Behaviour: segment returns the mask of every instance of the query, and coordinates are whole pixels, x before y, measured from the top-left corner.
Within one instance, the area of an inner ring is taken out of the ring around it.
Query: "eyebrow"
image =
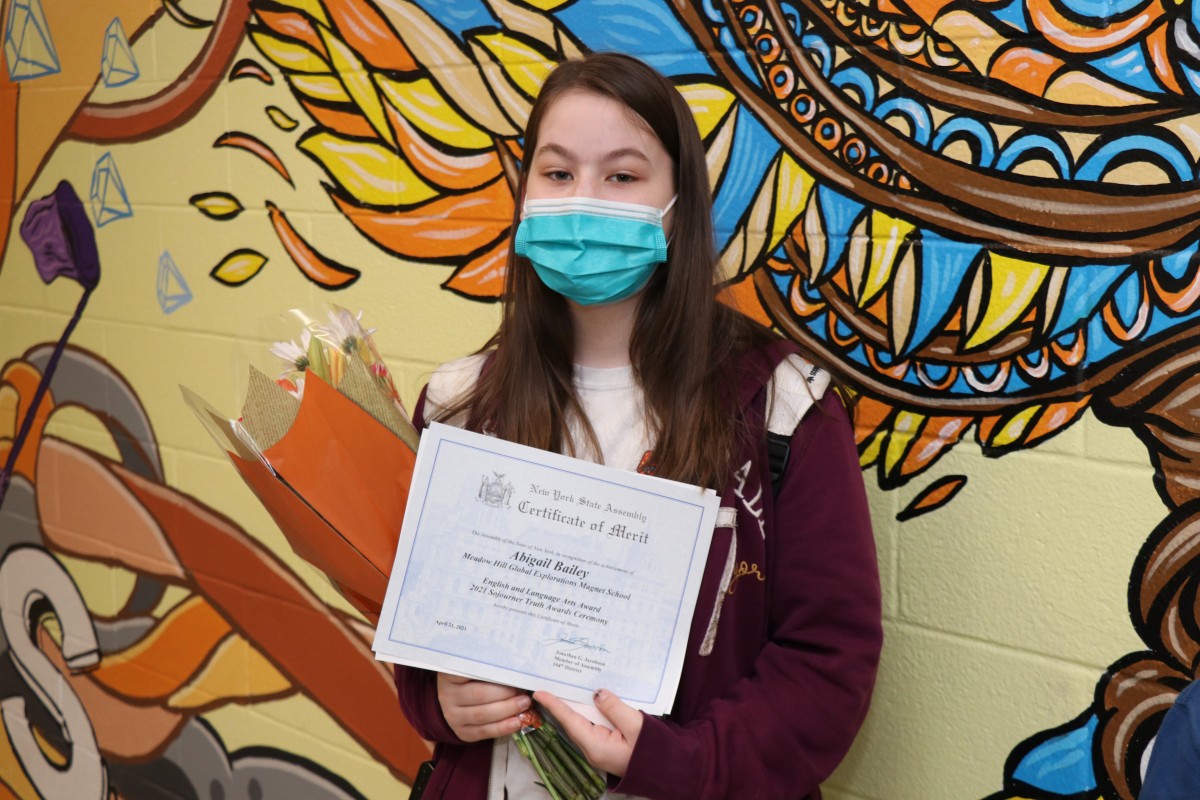
[[[649,162],[649,158],[639,149],[631,147],[626,147],[609,152],[603,156],[602,161],[609,162],[628,157],[632,157]],[[548,143],[539,147],[535,156],[545,154],[557,155],[568,160],[579,160],[576,155],[563,146],[553,143]]]

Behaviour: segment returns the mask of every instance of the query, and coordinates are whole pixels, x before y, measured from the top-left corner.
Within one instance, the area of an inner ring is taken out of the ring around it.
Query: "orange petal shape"
[[[1082,329],[1076,329],[1073,340],[1068,345],[1060,343],[1062,336],[1057,340],[1051,342],[1051,351],[1059,362],[1065,367],[1073,367],[1083,361],[1087,351],[1085,334]]]
[[[508,241],[505,237],[501,242],[458,270],[443,284],[444,288],[469,299],[480,300],[498,300],[503,294],[508,254]]]
[[[319,126],[331,130],[348,137],[357,138],[369,138],[377,135],[371,125],[361,114],[345,110],[348,106],[335,106],[314,102],[302,96],[298,96],[300,103]]]
[[[932,465],[934,461],[960,441],[972,420],[968,417],[928,417],[920,421],[921,427],[905,444],[903,455],[893,463],[887,471],[889,479],[901,484]]]
[[[432,145],[389,103],[385,103],[384,107],[402,152],[408,162],[421,177],[445,189],[460,190],[475,188],[496,177],[502,170],[501,158],[492,150],[464,155],[453,155],[445,152]]]
[[[952,4],[953,0],[909,0],[905,4],[918,19],[930,25],[940,16],[945,9]]]
[[[976,439],[982,444],[989,442],[994,438],[996,426],[1000,424],[1005,418],[1000,415],[993,415],[979,418],[976,425]]]
[[[1030,406],[980,420],[978,428],[977,439],[989,455],[997,455],[1014,450],[1028,448],[1060,431],[1076,420],[1090,404],[1090,395],[1077,400],[1050,404],[1043,406]]]
[[[897,521],[905,521],[937,509],[947,504],[967,483],[967,477],[963,475],[949,475],[935,481],[923,490],[901,511],[896,516]]]
[[[339,192],[331,191],[332,197],[341,210],[362,233],[381,247],[397,255],[422,260],[453,258],[461,260],[488,246],[507,233],[512,221],[513,199],[506,181],[497,178],[481,189],[466,194],[443,197],[409,209],[387,210],[356,206]]]
[[[1139,300],[1136,314],[1132,320],[1126,321],[1123,315],[1119,310],[1117,300],[1112,296],[1102,309],[1102,318],[1104,322],[1106,332],[1115,339],[1125,342],[1132,342],[1140,339],[1145,330],[1152,311],[1151,300],[1146,284],[1146,277],[1144,273],[1140,276],[1139,285]]]
[[[807,319],[825,310],[826,306],[824,300],[812,301],[804,295],[803,288],[804,278],[799,274],[792,277],[788,297],[791,309],[802,319]]]
[[[992,63],[989,70],[990,77],[1004,82],[1039,97],[1044,96],[1046,88],[1065,63],[1061,59],[1027,47],[1018,46],[1002,51]]]
[[[326,0],[324,8],[340,37],[370,65],[383,70],[403,72],[413,72],[420,68],[392,28],[373,5],[365,0]]]
[[[767,258],[766,265],[767,269],[772,273],[781,274],[791,273],[796,271],[795,266],[788,260],[776,258],[772,256]]]
[[[241,79],[255,79],[269,85],[274,85],[274,78],[259,64],[253,60],[248,58],[244,58],[237,62],[231,70],[229,77],[230,81]]]
[[[302,14],[295,12],[271,11],[260,7],[255,9],[255,14],[265,27],[279,36],[296,40],[304,44],[321,55],[324,60],[328,63],[328,54],[321,38],[308,19]]]
[[[1177,94],[1183,93],[1175,72],[1175,61],[1171,56],[1168,47],[1168,33],[1170,26],[1165,23],[1160,25],[1145,37],[1145,46],[1149,61],[1153,68],[1154,75],[1168,90]]]
[[[319,285],[329,289],[340,289],[350,285],[357,280],[360,274],[358,270],[342,265],[327,258],[310,246],[293,227],[284,213],[272,203],[266,202],[272,224],[281,243],[293,261],[308,278]]]
[[[869,344],[864,346],[864,352],[872,369],[876,372],[898,381],[903,380],[911,369],[911,361],[903,360],[888,364],[880,360],[880,350]]]
[[[213,147],[230,147],[245,150],[265,162],[290,184],[294,186],[289,172],[272,148],[257,138],[248,134],[234,131],[230,131],[222,135],[214,142]]]
[[[1071,424],[1086,410],[1090,403],[1091,394],[1079,400],[1060,403],[1049,404],[1027,433],[1025,441],[1026,447],[1044,439]]]

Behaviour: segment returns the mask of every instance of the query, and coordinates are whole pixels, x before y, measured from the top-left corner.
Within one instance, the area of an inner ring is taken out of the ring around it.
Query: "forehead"
[[[581,154],[592,152],[607,152],[631,147],[640,150],[649,158],[667,155],[661,143],[644,119],[626,105],[609,96],[572,89],[553,100],[546,110],[537,131],[538,148],[551,143]]]

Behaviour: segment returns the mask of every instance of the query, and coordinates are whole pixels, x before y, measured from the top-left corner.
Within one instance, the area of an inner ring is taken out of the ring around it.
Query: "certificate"
[[[606,687],[633,707],[663,715],[672,707],[682,667],[689,628],[715,522],[718,499],[713,491],[558,455],[435,423],[422,436],[395,560],[373,645],[379,659],[530,689],[546,689],[567,700],[589,704],[594,689]]]

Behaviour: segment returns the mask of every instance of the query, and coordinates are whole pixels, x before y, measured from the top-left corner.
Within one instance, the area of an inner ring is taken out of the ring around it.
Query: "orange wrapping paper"
[[[325,574],[344,597],[373,623],[377,621],[394,557],[416,456],[406,444],[356,404],[310,372],[306,373],[304,394],[296,420],[282,439],[262,452],[277,474],[273,476],[261,462],[228,453],[239,474],[273,517],[296,554]]]

